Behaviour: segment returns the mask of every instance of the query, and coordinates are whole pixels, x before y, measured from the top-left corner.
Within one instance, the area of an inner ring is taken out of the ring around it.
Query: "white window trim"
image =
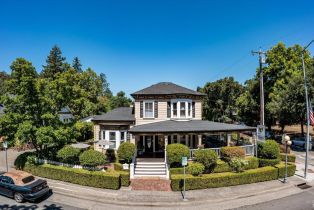
[[[192,100],[190,99],[172,99],[171,102],[171,118],[176,119],[191,119],[193,115],[193,113]],[[180,102],[181,102],[185,102],[185,115],[186,116],[182,117],[181,116]],[[173,115],[173,103],[176,103],[177,105],[177,115],[175,118]],[[191,107],[190,114],[189,116],[188,114],[188,105],[190,102],[190,109]]]
[[[147,100],[143,101],[143,118],[150,119],[154,119],[155,117],[155,102],[152,100]],[[152,103],[152,110],[153,112],[152,117],[146,117],[146,114],[145,109],[146,103]]]

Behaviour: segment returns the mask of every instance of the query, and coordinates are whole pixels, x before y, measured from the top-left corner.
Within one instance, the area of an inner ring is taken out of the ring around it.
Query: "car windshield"
[[[23,177],[22,181],[25,185],[26,184],[35,180],[34,176],[28,176],[24,178]]]

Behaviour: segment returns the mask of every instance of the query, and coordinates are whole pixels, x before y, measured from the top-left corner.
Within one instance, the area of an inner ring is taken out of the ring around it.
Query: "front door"
[[[145,152],[152,153],[153,151],[153,146],[154,148],[153,144],[154,144],[153,140],[153,136],[145,136],[145,142],[144,140],[145,144]]]

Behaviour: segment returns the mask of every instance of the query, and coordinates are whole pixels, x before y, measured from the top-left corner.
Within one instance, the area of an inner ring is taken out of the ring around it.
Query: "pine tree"
[[[82,63],[81,65],[80,61],[78,57],[74,57],[72,64],[72,66],[77,72],[82,73]]]
[[[62,53],[60,49],[56,44],[51,50],[46,60],[47,65],[45,66],[43,66],[43,71],[41,72],[41,76],[45,78],[50,78],[54,79],[55,78],[57,73],[61,73],[65,71],[65,57],[62,57]]]

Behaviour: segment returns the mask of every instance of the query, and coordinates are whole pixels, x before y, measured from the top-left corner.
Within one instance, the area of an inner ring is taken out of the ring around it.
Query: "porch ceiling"
[[[188,133],[198,133],[219,132],[223,132],[244,131],[255,131],[256,129],[255,127],[251,127],[247,126],[230,124],[214,122],[210,121],[201,120],[179,121],[168,120],[159,122],[140,125],[132,127],[129,131],[132,133]]]

